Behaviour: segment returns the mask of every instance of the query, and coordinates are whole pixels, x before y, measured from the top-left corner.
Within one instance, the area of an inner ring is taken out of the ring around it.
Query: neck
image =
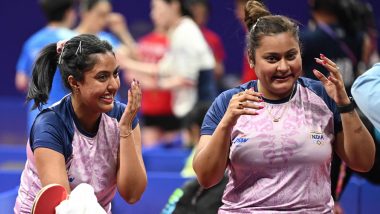
[[[98,120],[101,114],[89,111],[88,108],[81,103],[77,101],[77,99],[74,94],[71,97],[73,110],[82,129],[83,129],[87,132],[92,133],[96,132],[98,127]]]

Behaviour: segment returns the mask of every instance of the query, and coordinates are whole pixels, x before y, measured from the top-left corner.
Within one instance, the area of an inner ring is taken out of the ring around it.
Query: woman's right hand
[[[262,94],[258,92],[255,92],[252,87],[251,89],[247,89],[236,94],[232,96],[225,114],[222,120],[222,122],[226,123],[227,125],[233,127],[236,123],[238,118],[242,115],[256,115],[259,113],[255,110],[259,110],[265,107],[261,104],[257,104],[263,102],[262,98]]]

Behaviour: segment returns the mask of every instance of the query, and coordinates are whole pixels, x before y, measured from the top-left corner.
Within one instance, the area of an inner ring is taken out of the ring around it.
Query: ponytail
[[[42,105],[46,104],[49,98],[49,94],[52,86],[52,82],[57,68],[58,55],[56,49],[56,42],[43,48],[35,62],[32,73],[32,79],[30,83],[27,95],[26,102],[33,100],[34,102],[32,109],[38,108],[41,110]]]

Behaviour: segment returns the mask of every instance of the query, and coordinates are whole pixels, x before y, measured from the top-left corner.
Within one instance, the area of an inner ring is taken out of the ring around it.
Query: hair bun
[[[255,0],[248,0],[246,5],[245,8],[245,18],[244,20],[248,29],[251,29],[252,27],[257,21],[260,17],[271,15],[271,13],[267,8],[262,2],[263,1]]]

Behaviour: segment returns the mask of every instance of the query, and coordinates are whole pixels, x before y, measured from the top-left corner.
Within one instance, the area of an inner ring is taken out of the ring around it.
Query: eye
[[[290,53],[286,55],[286,59],[288,60],[292,60],[296,59],[297,55],[297,53],[293,53],[295,52],[291,53]]]
[[[274,63],[278,61],[278,57],[271,55],[266,57],[266,61],[270,63]]]
[[[96,77],[99,81],[103,82],[107,80],[108,76],[105,74],[98,74],[100,75],[96,75],[98,76]]]
[[[115,78],[119,77],[120,71],[118,68],[117,70],[115,70],[113,74],[114,78]]]

